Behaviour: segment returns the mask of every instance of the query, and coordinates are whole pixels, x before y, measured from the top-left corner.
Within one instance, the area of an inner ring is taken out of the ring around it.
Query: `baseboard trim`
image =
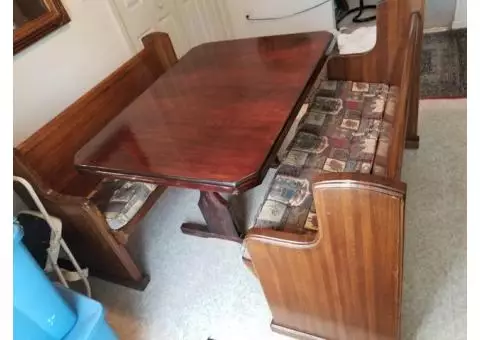
[[[453,21],[452,24],[452,29],[468,28],[467,27],[467,22],[465,21]]]
[[[431,28],[427,28],[423,30],[424,35],[425,34],[442,32],[447,31],[451,29],[450,27],[433,27]]]
[[[295,339],[304,340],[328,340],[328,339],[309,334],[282,326],[275,324],[272,319],[272,321],[270,326],[271,330],[279,334],[295,338]]]

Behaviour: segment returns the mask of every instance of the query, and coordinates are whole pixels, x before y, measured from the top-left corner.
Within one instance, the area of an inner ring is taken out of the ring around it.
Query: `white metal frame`
[[[79,275],[85,286],[87,296],[91,298],[91,288],[87,278],[66,243],[61,237],[61,233],[58,232],[58,227],[53,217],[49,215],[30,183],[21,177],[13,176],[13,180],[23,185],[27,190],[31,196],[40,212],[52,230],[53,236],[50,242],[57,242],[61,248],[69,258]],[[69,286],[57,263],[58,254],[52,254],[51,246],[47,251],[48,258],[61,283],[67,288],[69,288]]]

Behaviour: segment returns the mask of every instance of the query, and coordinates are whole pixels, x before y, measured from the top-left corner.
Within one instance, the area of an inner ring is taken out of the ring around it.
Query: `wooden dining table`
[[[225,198],[221,193],[229,193],[232,198],[260,184],[269,169],[275,161],[277,153],[312,85],[325,62],[333,37],[330,32],[312,32],[204,43],[192,49],[82,147],[75,157],[75,165],[78,170],[103,176],[200,190],[199,205],[207,225],[187,222],[180,227],[184,233],[205,237],[214,237],[241,242],[246,231],[235,205],[235,200]]]

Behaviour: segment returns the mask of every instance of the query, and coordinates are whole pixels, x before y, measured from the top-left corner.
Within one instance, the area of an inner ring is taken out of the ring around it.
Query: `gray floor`
[[[122,339],[193,339],[205,340],[210,337],[216,340],[249,339],[287,339],[270,333],[269,326],[271,316],[258,282],[241,263],[239,245],[230,242],[189,237],[180,233],[179,228],[181,222],[203,220],[196,207],[198,195],[194,190],[169,189],[149,214],[132,242],[132,248],[144,263],[153,280],[143,293],[91,279],[94,297],[103,303],[108,310],[108,320]],[[407,200],[402,333],[404,339],[428,339],[443,340],[466,339],[466,100],[421,101],[420,126],[421,146],[418,151],[406,151],[402,176],[408,187]],[[262,186],[247,193],[245,199],[247,212],[251,219],[259,204],[268,181],[271,177],[271,172]]]

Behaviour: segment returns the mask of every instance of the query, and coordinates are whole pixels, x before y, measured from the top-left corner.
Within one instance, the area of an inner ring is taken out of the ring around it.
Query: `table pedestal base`
[[[233,201],[229,202],[222,197],[218,192],[207,192],[201,191],[198,205],[202,213],[207,225],[203,225],[195,223],[183,223],[181,227],[182,233],[207,238],[217,238],[224,239],[241,243],[243,240],[243,233],[239,231],[239,219],[234,210]]]

